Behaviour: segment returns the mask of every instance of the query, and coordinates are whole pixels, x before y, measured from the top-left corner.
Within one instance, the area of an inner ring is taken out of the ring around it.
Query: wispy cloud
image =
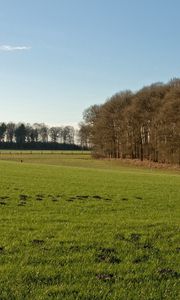
[[[18,51],[22,51],[29,50],[32,48],[28,46],[19,46],[5,45],[0,45],[0,51],[9,52]]]

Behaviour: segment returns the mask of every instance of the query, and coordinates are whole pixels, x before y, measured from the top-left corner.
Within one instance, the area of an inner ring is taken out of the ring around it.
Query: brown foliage
[[[135,93],[128,91],[116,94],[109,99],[102,105],[95,105],[86,110],[84,114],[84,122],[80,124],[81,130],[85,125],[87,135],[86,136],[93,149],[94,156],[99,157],[121,158],[146,160],[163,163],[167,163],[180,164],[180,79],[175,79],[166,84],[159,83],[146,87]]]

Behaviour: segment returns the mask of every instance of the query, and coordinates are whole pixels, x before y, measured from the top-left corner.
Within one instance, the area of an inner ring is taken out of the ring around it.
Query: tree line
[[[57,126],[49,127],[43,123],[28,124],[20,123],[16,124],[12,122],[7,123],[1,122],[0,125],[0,149],[5,148],[16,149],[21,148],[28,149],[32,148],[37,149],[41,148],[44,149],[71,149],[75,148],[75,138],[76,132],[73,126]]]
[[[143,88],[136,92],[133,92],[129,90],[120,92],[107,99],[105,103],[101,105],[93,105],[85,110],[83,116],[83,120],[80,124],[79,134],[82,146],[88,146],[92,147],[94,155],[98,157],[121,158],[127,158],[144,160],[145,159],[156,162],[180,164],[180,79],[175,78],[165,84],[161,83],[155,83],[149,86]]]

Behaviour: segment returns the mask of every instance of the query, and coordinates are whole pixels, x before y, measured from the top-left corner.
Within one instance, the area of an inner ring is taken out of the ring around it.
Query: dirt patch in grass
[[[180,273],[177,272],[171,269],[167,268],[162,268],[164,269],[159,269],[158,272],[158,274],[161,278],[166,279],[171,278],[169,277],[174,278],[180,278]]]
[[[113,264],[117,264],[121,262],[121,261],[117,256],[116,252],[114,248],[100,248],[96,255],[96,262],[105,262]]]
[[[6,205],[6,202],[0,201],[0,205]]]
[[[148,261],[149,260],[149,256],[145,255],[141,256],[140,256],[136,258],[132,261],[134,264],[142,263]]]
[[[91,196],[87,195],[78,195],[76,196],[75,197],[75,198],[80,199],[87,199]]]
[[[110,273],[99,273],[101,274],[96,274],[96,278],[99,280],[106,282],[108,281],[113,282],[115,281],[114,274]]]
[[[42,201],[43,199],[43,197],[37,197],[36,195],[36,200],[38,201]]]
[[[128,201],[129,199],[125,197],[124,198],[123,196],[122,201]]]
[[[140,196],[135,196],[135,199],[139,200],[143,200],[144,199]]]
[[[26,204],[26,202],[22,202],[18,203],[18,206],[25,206]]]
[[[125,234],[119,233],[118,232],[115,236],[116,241],[117,240],[126,241],[126,239],[124,235]]]
[[[0,196],[0,200],[5,200],[9,199],[9,196]]]
[[[48,196],[47,194],[47,199],[48,197],[51,201],[56,202],[60,199],[57,199],[61,197],[59,195],[55,195],[49,194]],[[43,195],[38,195],[42,198],[46,197],[44,196],[46,195],[41,196]]]
[[[29,196],[24,194],[20,194],[19,197],[20,200],[25,201],[29,198]]]
[[[45,197],[45,195],[43,194],[37,194],[36,197],[37,202],[38,201],[42,201]]]
[[[44,198],[46,196],[43,194],[37,194],[36,197]]]
[[[69,250],[73,252],[79,252],[81,249],[81,247],[77,245],[73,245],[69,247]]]
[[[104,197],[103,197],[99,195],[74,195],[76,196],[72,196],[67,199],[67,201],[71,201],[72,203],[72,201],[81,200],[102,200],[109,201],[112,199]]]
[[[141,246],[145,249],[153,249],[152,243],[151,245],[149,242],[146,243]]]
[[[104,199],[102,197],[98,195],[94,195],[93,197],[92,195],[92,198],[97,199]]]
[[[35,240],[32,240],[32,244],[35,245],[42,245],[46,242],[43,240],[37,239],[33,239]]]
[[[135,242],[136,242],[140,241],[141,235],[142,234],[136,233],[132,233],[130,236],[130,241]]]

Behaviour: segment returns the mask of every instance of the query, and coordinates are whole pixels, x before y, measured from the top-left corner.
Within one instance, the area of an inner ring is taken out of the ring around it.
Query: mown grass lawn
[[[62,157],[58,154],[54,156],[46,154],[46,159],[37,153],[31,155],[28,159],[14,154],[12,159],[7,157],[8,161],[0,161],[0,299],[81,299],[85,300],[118,299],[179,299],[180,287],[180,272],[179,268],[180,258],[179,232],[180,198],[180,177],[177,173],[120,166],[114,162],[92,160],[88,157]]]

